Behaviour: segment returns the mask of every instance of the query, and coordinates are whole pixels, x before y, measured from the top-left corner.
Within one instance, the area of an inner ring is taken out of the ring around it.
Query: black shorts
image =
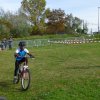
[[[26,58],[25,57],[20,60],[16,60],[15,65],[17,65],[17,66],[22,63],[26,61]]]

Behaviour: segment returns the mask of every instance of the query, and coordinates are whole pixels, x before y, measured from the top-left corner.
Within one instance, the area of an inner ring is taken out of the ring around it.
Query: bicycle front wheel
[[[27,70],[24,70],[22,75],[21,82],[22,90],[27,90],[29,88],[30,84],[30,73],[29,69],[25,69]]]

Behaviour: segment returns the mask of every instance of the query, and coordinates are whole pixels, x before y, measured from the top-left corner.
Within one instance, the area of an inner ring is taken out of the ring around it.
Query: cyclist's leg
[[[25,57],[19,62],[23,63],[23,61],[25,65],[28,65],[28,59]]]
[[[28,65],[28,58],[25,58],[26,65]]]
[[[14,76],[13,84],[14,83],[16,83],[16,81],[18,77],[17,78],[17,73],[19,66],[20,62],[19,64],[19,61],[16,60],[15,63]]]
[[[17,74],[18,69],[19,67],[19,63],[20,65],[19,61],[16,60],[15,63],[15,65],[14,76],[18,75]]]

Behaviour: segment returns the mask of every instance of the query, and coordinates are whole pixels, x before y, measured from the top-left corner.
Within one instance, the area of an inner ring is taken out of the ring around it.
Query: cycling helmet
[[[19,44],[20,47],[22,47],[26,46],[26,43],[24,41],[20,41]]]

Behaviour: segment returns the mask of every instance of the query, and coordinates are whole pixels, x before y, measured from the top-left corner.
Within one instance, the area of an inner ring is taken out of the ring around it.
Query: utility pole
[[[84,19],[83,21],[83,34],[84,32]]]
[[[98,34],[100,30],[99,29],[99,9],[100,7],[98,7]]]

